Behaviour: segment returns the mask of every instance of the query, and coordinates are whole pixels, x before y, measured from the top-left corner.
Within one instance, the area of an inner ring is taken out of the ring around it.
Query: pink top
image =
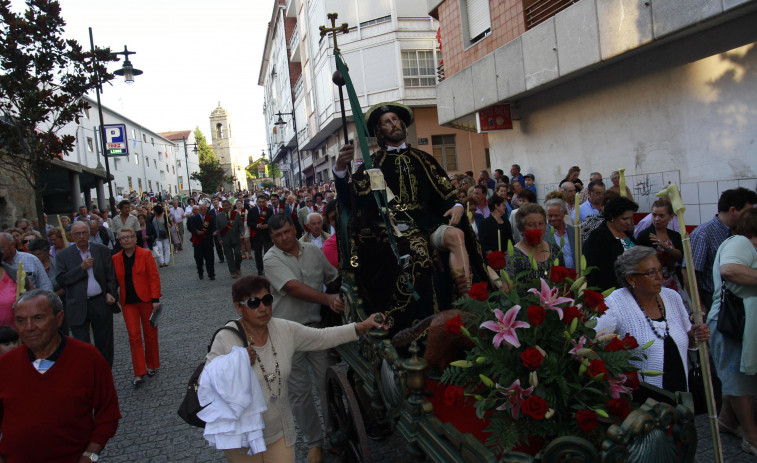
[[[2,280],[0,280],[0,326],[12,326],[15,330],[15,324],[12,307],[16,299],[16,284],[10,277],[7,272],[6,272]]]
[[[322,250],[326,258],[333,267],[338,267],[338,252],[336,238],[336,234],[334,233],[328,238],[326,240],[323,244]]]

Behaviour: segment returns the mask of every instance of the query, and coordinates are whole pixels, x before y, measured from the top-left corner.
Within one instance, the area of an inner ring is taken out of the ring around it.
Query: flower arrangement
[[[451,397],[459,396],[464,390],[465,395],[474,398],[477,417],[488,420],[488,446],[499,453],[527,443],[530,436],[540,436],[548,439],[564,435],[579,435],[599,445],[604,438],[604,430],[610,423],[622,421],[630,411],[629,397],[639,386],[638,370],[632,362],[642,360],[644,346],[640,349],[636,340],[627,334],[622,337],[615,334],[595,333],[596,317],[607,309],[603,294],[584,288],[584,278],[577,278],[573,270],[555,266],[551,270],[550,282],[540,279],[538,288],[525,288],[508,280],[511,290],[489,293],[485,284],[473,284],[468,297],[458,301],[458,307],[469,315],[454,317],[447,321],[445,331],[460,333],[471,340],[474,347],[466,351],[465,359],[454,361],[444,370],[441,380],[446,383]]]

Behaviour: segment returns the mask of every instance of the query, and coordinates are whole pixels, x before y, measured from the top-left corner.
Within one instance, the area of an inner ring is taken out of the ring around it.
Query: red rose
[[[543,234],[541,230],[525,230],[525,236],[526,242],[531,246],[535,246],[541,243]]]
[[[600,374],[604,374],[603,378],[606,379],[607,375],[607,371],[605,365],[603,361],[599,359],[595,359],[590,362],[587,372],[590,377],[595,378]]]
[[[492,269],[496,270],[500,270],[506,266],[506,253],[499,251],[493,251],[487,255],[487,263]]]
[[[609,413],[622,419],[625,419],[630,412],[630,406],[627,399],[623,398],[617,398],[615,399],[611,399],[606,402],[605,405]]]
[[[579,308],[574,306],[567,306],[563,311],[563,322],[569,325],[572,323],[572,320],[578,318],[579,320],[583,318],[583,314]]]
[[[628,332],[626,334],[622,340],[626,348],[630,350],[635,349],[639,347],[639,345],[635,337],[631,336]]]
[[[604,302],[604,298],[601,293],[589,289],[585,289],[583,293],[583,303],[585,307],[595,308],[600,304]]]
[[[521,352],[521,359],[525,368],[530,371],[536,370],[542,363],[544,359],[543,355],[537,348],[530,347]]]
[[[473,284],[468,294],[472,298],[481,301],[485,301],[489,298],[489,294],[486,282],[482,282]]]
[[[461,334],[461,326],[463,326],[463,321],[461,315],[456,315],[458,316],[453,317],[446,321],[445,327],[444,331],[459,335]]]
[[[623,384],[635,391],[639,389],[640,383],[637,372],[627,372],[623,373],[626,377],[626,382]]]
[[[464,391],[462,387],[458,386],[446,386],[444,393],[444,404],[448,406],[452,406],[457,403],[461,403],[464,396]]]
[[[522,404],[522,410],[524,414],[532,418],[539,420],[543,419],[545,415],[549,409],[549,407],[546,401],[540,397],[536,395],[530,395]]]
[[[550,274],[550,281],[554,283],[562,283],[566,277],[575,280],[577,276],[575,270],[560,266],[552,266]]]
[[[546,310],[541,306],[531,305],[527,310],[527,318],[531,326],[537,326],[541,324],[545,321],[546,314]]]
[[[608,307],[605,302],[601,302],[600,304],[595,307],[595,312],[599,315],[603,315],[608,309]]]
[[[581,410],[576,413],[576,421],[580,429],[587,433],[591,431],[598,426],[599,422],[597,415],[594,411],[590,410]]]
[[[625,350],[625,345],[623,341],[617,337],[613,337],[613,339],[603,348],[607,352],[616,352],[620,351]]]

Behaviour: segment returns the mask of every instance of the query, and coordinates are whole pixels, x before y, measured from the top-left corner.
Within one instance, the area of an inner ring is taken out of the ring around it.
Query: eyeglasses
[[[35,240],[34,239],[34,238],[30,239],[24,239],[23,242],[26,243],[30,243]]]
[[[256,309],[260,306],[261,302],[265,306],[271,306],[273,299],[273,295],[269,293],[261,298],[252,298],[246,301],[241,301],[237,303],[242,304],[246,304],[248,308],[252,309]]]
[[[121,240],[123,241],[128,240],[136,239],[136,236],[134,235],[130,235],[132,236],[121,236],[120,239]]]
[[[664,277],[663,276],[662,269],[660,268],[655,268],[657,269],[652,269],[646,272],[640,273],[634,273],[631,275],[640,276],[646,276],[650,278]]]

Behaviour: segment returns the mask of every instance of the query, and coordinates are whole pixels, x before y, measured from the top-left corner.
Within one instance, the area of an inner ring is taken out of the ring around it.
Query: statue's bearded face
[[[405,124],[403,122],[396,113],[391,112],[387,112],[380,117],[378,123],[381,135],[383,136],[384,140],[390,143],[401,143],[406,139],[407,135]]]

